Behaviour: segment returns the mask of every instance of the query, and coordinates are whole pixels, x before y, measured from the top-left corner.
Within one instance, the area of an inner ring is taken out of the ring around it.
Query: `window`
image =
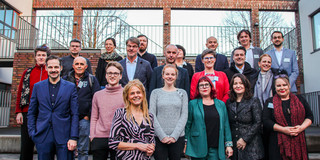
[[[311,16],[312,20],[312,24],[313,36],[313,42],[314,50],[319,50],[320,48],[320,11],[317,12]]]
[[[14,39],[15,38],[15,34],[17,29],[16,24],[17,16],[18,18],[18,13],[9,6],[1,2],[0,3],[0,34],[10,39]]]

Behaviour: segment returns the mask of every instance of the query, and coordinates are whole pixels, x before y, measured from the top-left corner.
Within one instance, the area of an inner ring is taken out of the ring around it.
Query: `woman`
[[[108,83],[104,89],[99,91],[94,94],[92,102],[92,106],[90,128],[90,136],[92,143],[91,149],[93,153],[93,160],[106,160],[108,157],[109,152],[110,154],[110,159],[113,160],[115,159],[115,151],[109,148],[108,141],[112,122],[112,118],[115,111],[119,108],[124,108],[123,95],[123,89],[119,83],[122,76],[123,69],[120,63],[116,62],[109,62],[106,68],[106,74],[105,79],[106,77]],[[108,100],[108,103],[105,101]]]
[[[106,70],[105,69],[108,63],[108,62],[113,61],[119,61],[123,59],[120,55],[115,52],[116,44],[116,42],[114,38],[107,38],[105,42],[105,44],[106,52],[100,55],[102,56],[99,58],[98,65],[96,69],[96,74],[95,72],[96,77],[98,80],[101,87],[102,89],[108,83],[106,79],[105,78],[106,74]]]
[[[281,74],[275,77],[275,84],[276,94],[272,97],[266,100],[263,111],[263,125],[265,130],[269,131],[268,148],[269,152],[267,153],[270,160],[306,160],[308,159],[305,136],[305,129],[311,125],[313,120],[313,115],[309,105],[306,101],[302,96],[297,96],[290,92],[290,85],[288,76]]]
[[[150,159],[150,157],[153,153],[155,149],[154,131],[153,122],[153,115],[148,112],[148,106],[146,98],[146,93],[143,84],[138,80],[136,79],[131,81],[124,87],[123,94],[123,99],[125,103],[125,108],[117,109],[114,115],[110,134],[109,143],[110,148],[116,150],[117,159],[122,160],[126,160],[130,159],[135,160],[139,160]]]
[[[184,68],[188,71],[189,77],[190,83],[192,78],[192,77],[194,73],[194,70],[191,64],[185,61],[185,58],[186,52],[184,47],[180,45],[176,45],[176,46],[178,49],[178,53],[177,58],[175,62],[178,67],[180,67]]]
[[[27,125],[27,116],[29,104],[33,89],[34,84],[40,81],[44,80],[48,78],[48,74],[45,68],[45,62],[47,57],[51,54],[51,50],[46,45],[46,44],[41,45],[43,46],[38,46],[35,50],[35,66],[27,69],[22,74],[17,94],[16,106],[16,110],[15,113],[17,114],[16,119],[17,124],[21,124],[21,150],[20,159],[33,159],[33,156],[34,144],[31,138],[29,137]]]
[[[215,98],[216,93],[213,85],[211,80],[208,77],[204,76],[199,79],[197,84],[196,93],[196,99],[189,102],[189,110],[188,119],[185,130],[187,142],[185,154],[191,157],[191,159],[212,160],[212,159],[216,160],[226,160],[226,154],[228,158],[233,155],[231,133],[228,118],[226,107],[224,102]]]
[[[264,54],[260,56],[258,64],[260,70],[251,76],[251,82],[250,82],[252,87],[251,89],[254,96],[255,97],[257,97],[260,101],[261,106],[263,106],[265,101],[270,97],[271,97],[275,94],[274,79],[275,76],[278,75],[278,70],[276,69],[271,68],[272,61],[271,56],[267,54]]]
[[[264,151],[261,134],[262,114],[262,108],[258,99],[253,97],[250,91],[250,83],[248,79],[244,75],[237,73],[232,78],[230,84],[230,98],[227,102],[227,106],[228,114],[231,130],[233,143],[234,144],[233,149],[234,153],[231,159],[234,160],[258,160],[264,158]]]
[[[188,113],[188,96],[185,90],[176,88],[175,84],[178,74],[178,70],[174,64],[168,64],[164,66],[162,73],[162,77],[164,81],[164,87],[153,90],[150,97],[150,111],[154,116],[155,123],[154,121],[156,139],[156,147],[154,157],[157,160],[167,160],[168,158],[171,160],[180,160],[181,155],[184,145],[184,131],[187,119]]]
[[[191,82],[190,91],[190,96],[191,100],[196,98],[196,90],[199,78],[205,76],[207,76],[212,82],[214,89],[216,93],[216,98],[225,102],[229,99],[229,94],[228,96],[229,88],[229,83],[226,74],[223,72],[214,70],[214,66],[216,59],[216,52],[211,49],[207,49],[202,52],[201,57],[205,67],[204,71],[195,73],[192,78]]]

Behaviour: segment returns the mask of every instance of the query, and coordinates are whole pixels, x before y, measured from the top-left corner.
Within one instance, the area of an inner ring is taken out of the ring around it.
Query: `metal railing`
[[[1,34],[0,35],[0,58],[5,59],[13,58],[14,56],[14,52],[16,48],[16,43],[12,39],[5,36]]]
[[[10,112],[11,98],[11,92],[9,91],[0,90],[0,127],[5,127],[9,125]]]
[[[297,50],[298,45],[297,42],[296,30],[295,28],[285,27],[278,27],[280,28],[274,27],[262,27],[264,28],[260,28],[260,38],[261,42],[260,45],[264,50],[264,52],[266,52],[274,48],[274,47],[271,41],[271,34],[275,31],[280,31],[284,34],[284,38],[283,47],[293,50]]]
[[[320,91],[316,91],[318,92],[314,92],[306,93],[302,94],[305,98],[309,104],[313,113],[314,119],[313,124],[311,125],[318,126],[320,125],[320,108],[319,110],[320,102]]]

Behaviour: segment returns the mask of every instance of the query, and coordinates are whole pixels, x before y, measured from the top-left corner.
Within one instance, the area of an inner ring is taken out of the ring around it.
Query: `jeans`
[[[79,138],[77,146],[78,146],[78,160],[88,160],[89,143],[90,141],[89,137],[90,131],[90,121],[88,120],[83,119],[79,121]]]

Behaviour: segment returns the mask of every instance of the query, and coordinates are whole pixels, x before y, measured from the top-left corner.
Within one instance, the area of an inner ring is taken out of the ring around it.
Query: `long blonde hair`
[[[128,82],[128,84],[124,87],[123,94],[123,99],[125,104],[125,108],[127,113],[126,118],[129,121],[133,121],[133,116],[130,109],[131,105],[131,103],[128,99],[129,92],[130,88],[134,86],[138,88],[142,91],[143,97],[141,106],[140,106],[143,113],[144,120],[145,118],[151,126],[151,122],[148,110],[148,104],[146,98],[146,92],[144,87],[142,83],[138,79],[134,79],[134,80]]]

